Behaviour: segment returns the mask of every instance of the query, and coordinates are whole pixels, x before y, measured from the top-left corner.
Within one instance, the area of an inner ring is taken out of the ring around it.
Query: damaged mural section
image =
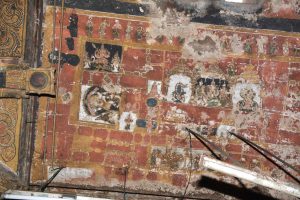
[[[121,98],[121,94],[119,88],[111,88],[103,86],[104,87],[96,86],[87,86],[83,85],[81,89],[81,94],[82,94],[80,106],[79,119],[84,121],[88,121],[107,124],[117,124],[119,119],[119,110]]]
[[[236,138],[228,134],[228,131],[236,132],[264,146],[285,145],[299,153],[299,107],[297,103],[299,60],[293,49],[300,46],[298,40],[291,34],[282,35],[274,31],[234,30],[228,27],[210,27],[189,22],[183,34],[178,30],[184,28],[171,26],[158,27],[156,18],[149,20],[128,16],[69,9],[65,11],[68,18],[64,24],[67,31],[65,38],[73,37],[75,48],[65,55],[79,55],[77,67],[73,67],[63,60],[62,76],[67,77],[60,83],[61,99],[58,103],[59,110],[64,112],[58,114],[57,145],[53,159],[42,150],[35,152],[32,178],[31,182],[35,183],[43,180],[42,176],[36,172],[50,165],[52,160],[56,165],[63,164],[69,167],[57,182],[66,184],[71,183],[67,176],[82,172],[87,176],[79,175],[75,186],[84,187],[80,179],[90,186],[123,189],[125,173],[127,184],[126,189],[133,192],[139,190],[154,192],[155,194],[168,193],[181,196],[187,186],[187,196],[196,197],[207,193],[205,188],[197,186],[198,181],[204,174],[229,181],[228,177],[203,169],[201,165],[201,156],[212,156],[211,152],[197,140],[185,131],[186,127],[194,129],[207,139],[226,152],[245,168],[258,171],[264,175],[276,177],[272,172],[274,166]],[[51,54],[51,41],[45,40],[43,59],[47,65],[58,63],[57,51]],[[46,23],[52,23],[51,13],[48,7]],[[49,37],[50,29],[45,25],[45,38]],[[44,138],[38,136],[36,143],[40,146]],[[227,196],[222,194],[219,199],[231,199]],[[44,117],[39,115],[40,123],[45,122]],[[210,195],[221,195],[215,191],[211,191]],[[297,157],[289,157],[291,161],[296,162]],[[44,144],[51,144],[50,136]],[[281,180],[287,181],[286,176],[280,176]],[[42,132],[43,124],[36,128]],[[41,108],[47,109],[45,101]],[[274,93],[271,100],[269,93]],[[233,179],[229,183],[236,184]],[[180,42],[178,37],[185,39]],[[167,33],[162,37],[155,37]],[[282,147],[279,152],[285,151]]]
[[[170,75],[168,79],[168,89],[167,100],[172,102],[179,103],[183,103],[195,105],[203,107],[229,107],[232,105],[231,98],[231,85],[236,84],[231,79],[229,83],[228,76],[216,65],[210,65],[207,69],[200,63],[193,69],[188,70],[186,66],[177,67],[171,70]]]

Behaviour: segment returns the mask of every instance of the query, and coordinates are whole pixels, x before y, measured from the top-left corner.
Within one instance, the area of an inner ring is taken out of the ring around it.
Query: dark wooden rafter
[[[34,138],[35,128],[35,124],[37,116],[38,104],[38,97],[32,96],[28,99],[22,99],[22,120],[20,137],[19,152],[18,170],[18,174],[22,182],[28,185],[30,181],[30,175],[31,161],[33,152]],[[35,0],[33,1],[28,1],[27,13],[26,34],[25,45],[24,58],[24,62],[29,64],[32,68],[36,68],[40,66],[39,58],[41,50],[41,29],[43,20],[43,1],[39,0]]]

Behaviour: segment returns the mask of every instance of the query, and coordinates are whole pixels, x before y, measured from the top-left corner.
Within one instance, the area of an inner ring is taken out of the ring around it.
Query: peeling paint
[[[92,178],[94,171],[90,169],[82,168],[72,168],[69,167],[62,169],[62,171],[55,177],[54,182],[66,182],[74,180],[79,180],[83,181]],[[48,179],[52,177],[55,172],[55,169],[54,171],[50,170],[53,168],[49,167],[48,168]]]

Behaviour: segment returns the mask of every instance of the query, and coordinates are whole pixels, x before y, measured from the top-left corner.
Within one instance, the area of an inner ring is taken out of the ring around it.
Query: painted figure
[[[285,41],[282,46],[282,49],[283,55],[287,56],[288,54],[289,56],[289,47],[290,49],[289,45],[290,46],[288,41]]]
[[[129,113],[127,117],[126,117],[124,121],[125,121],[125,128],[123,129],[127,130],[131,130],[131,124],[133,121],[132,117],[131,119],[131,114]]]
[[[256,95],[255,91],[251,88],[245,88],[241,90],[240,95],[242,98],[243,99],[238,102],[238,110],[242,112],[246,114],[257,111],[258,105],[256,101],[254,101],[254,99]]]
[[[215,79],[213,79],[210,85],[206,86],[208,87],[207,97],[208,95],[209,100],[216,99],[218,97],[219,93],[218,88],[217,90]]]
[[[225,52],[232,52],[231,42],[229,38],[225,37],[227,38],[223,38],[222,41],[221,46],[222,44],[222,50]]]
[[[107,69],[109,64],[109,60],[108,60],[110,56],[110,52],[106,49],[105,49],[103,44],[102,44],[100,49],[97,49],[95,52],[94,59],[94,63],[95,61],[98,70],[103,69]]]
[[[186,95],[185,89],[187,86],[179,82],[179,83],[176,84],[175,89],[172,94],[173,98],[173,101],[177,103],[183,103],[185,100],[185,93]]]
[[[86,25],[86,32],[87,36],[91,37],[93,33],[93,26],[92,17],[89,17]]]
[[[99,29],[99,34],[100,38],[101,38],[105,37],[106,33],[106,28],[111,25],[107,22],[107,19],[104,19],[101,23]]]
[[[72,37],[77,37],[78,31],[78,18],[77,14],[74,13],[76,12],[72,12],[72,13],[69,18],[69,26],[67,26],[67,30],[68,28],[71,36]]]
[[[123,112],[120,118],[119,123],[119,130],[124,131],[133,132],[136,126],[137,116],[136,114],[130,111],[131,112]]]
[[[133,29],[132,25],[131,27],[131,22],[128,22],[127,27],[125,31],[125,39],[127,40],[131,40],[131,33]]]
[[[74,50],[74,39],[72,37],[68,37],[67,39],[66,37],[66,42],[69,50],[71,51]]]
[[[102,87],[97,86],[93,86],[93,87],[88,88],[83,98],[83,106],[85,111],[87,115],[92,117],[95,118],[95,121],[99,121],[105,123],[111,124],[115,124],[118,119],[119,114],[120,94],[116,94],[108,91],[106,90]]]
[[[251,44],[249,40],[248,39],[244,45],[244,52],[245,52],[249,54],[253,53],[252,52],[252,49]]]
[[[225,80],[220,79],[204,78],[199,78],[196,85],[195,86],[195,100],[197,104],[198,105],[210,107],[224,106],[228,106],[231,102],[230,100],[231,95],[229,91],[228,84],[229,83]]]
[[[190,77],[183,74],[174,74],[169,77],[168,89],[167,96],[166,95],[167,100],[171,102],[182,103],[189,103],[192,93],[191,87],[192,89],[191,79]]]
[[[136,31],[136,40],[139,41],[143,39],[144,35],[144,30],[142,26],[139,26]]]
[[[149,96],[154,97],[160,97],[161,93],[161,83],[162,85],[161,81],[148,80],[148,86],[147,91],[149,92],[147,92]]]
[[[109,44],[105,44],[89,42],[86,42],[85,48],[86,50],[85,63],[84,68],[90,70],[106,71],[111,72],[119,72],[121,66],[122,46]]]
[[[151,155],[151,166],[156,167],[158,167],[162,165],[163,157],[163,153],[161,149],[153,149]]]
[[[119,39],[120,35],[120,34],[122,27],[119,21],[120,20],[115,20],[115,23],[112,28],[112,35],[113,39]]]
[[[111,71],[114,72],[119,72],[119,71],[121,60],[118,54],[118,53],[117,51],[112,59],[111,64]]]
[[[234,77],[237,73],[237,69],[235,68],[233,64],[231,64],[228,66],[227,73],[230,77]]]
[[[230,102],[230,92],[229,92],[227,87],[226,84],[223,84],[220,89],[219,96],[220,102],[222,106],[224,106]]]
[[[269,53],[272,57],[273,56],[277,53],[277,46],[276,42],[271,42],[269,46]]]

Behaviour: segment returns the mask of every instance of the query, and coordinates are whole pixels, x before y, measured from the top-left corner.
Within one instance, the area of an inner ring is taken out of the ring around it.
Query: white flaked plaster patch
[[[123,112],[121,115],[119,123],[119,130],[133,132],[136,126],[137,115],[134,113],[130,111],[128,112]]]
[[[153,71],[154,70],[153,66],[149,64],[146,64],[142,67],[143,73],[148,73],[149,71]]]
[[[220,125],[219,127],[218,125],[217,132],[217,136],[220,137],[228,138],[232,138],[235,136],[232,136],[232,135],[228,133],[228,131],[235,132],[235,127],[227,125]]]
[[[175,129],[176,131],[176,135],[181,137],[186,138],[189,136],[189,132],[185,129],[188,128],[191,130],[197,130],[197,127],[199,127],[199,125],[194,123],[186,123],[186,121],[182,122],[184,123],[176,123]]]
[[[88,179],[92,177],[94,173],[94,171],[90,169],[82,168],[75,168],[65,167],[67,168],[62,169],[59,174],[55,177],[54,182],[68,182],[73,179]],[[48,179],[51,178],[56,171],[52,171],[50,166],[48,166]]]
[[[260,106],[261,105],[260,90],[261,90],[260,85],[255,84],[243,83],[238,83],[233,87],[233,91],[232,102],[234,106],[235,110],[237,105],[239,101],[243,100],[243,99],[240,95],[242,89],[248,88],[253,90],[255,93],[254,101]]]
[[[174,102],[173,97],[173,92],[175,91],[176,85],[176,84],[180,83],[185,86],[184,87],[183,89],[185,93],[184,96],[184,101],[181,103],[187,103],[190,101],[192,92],[191,87],[192,87],[191,82],[191,78],[187,76],[180,74],[175,74],[171,76],[170,75],[169,87],[168,85],[167,101]]]
[[[290,164],[294,165],[298,165],[300,160],[300,148],[299,146],[289,145],[273,144],[269,144],[268,147],[269,150],[277,155],[282,159],[289,163]]]
[[[300,131],[300,112],[295,113],[290,111],[283,113],[283,115],[280,120],[279,123],[279,129],[282,130],[288,131],[296,133],[299,133]]]

